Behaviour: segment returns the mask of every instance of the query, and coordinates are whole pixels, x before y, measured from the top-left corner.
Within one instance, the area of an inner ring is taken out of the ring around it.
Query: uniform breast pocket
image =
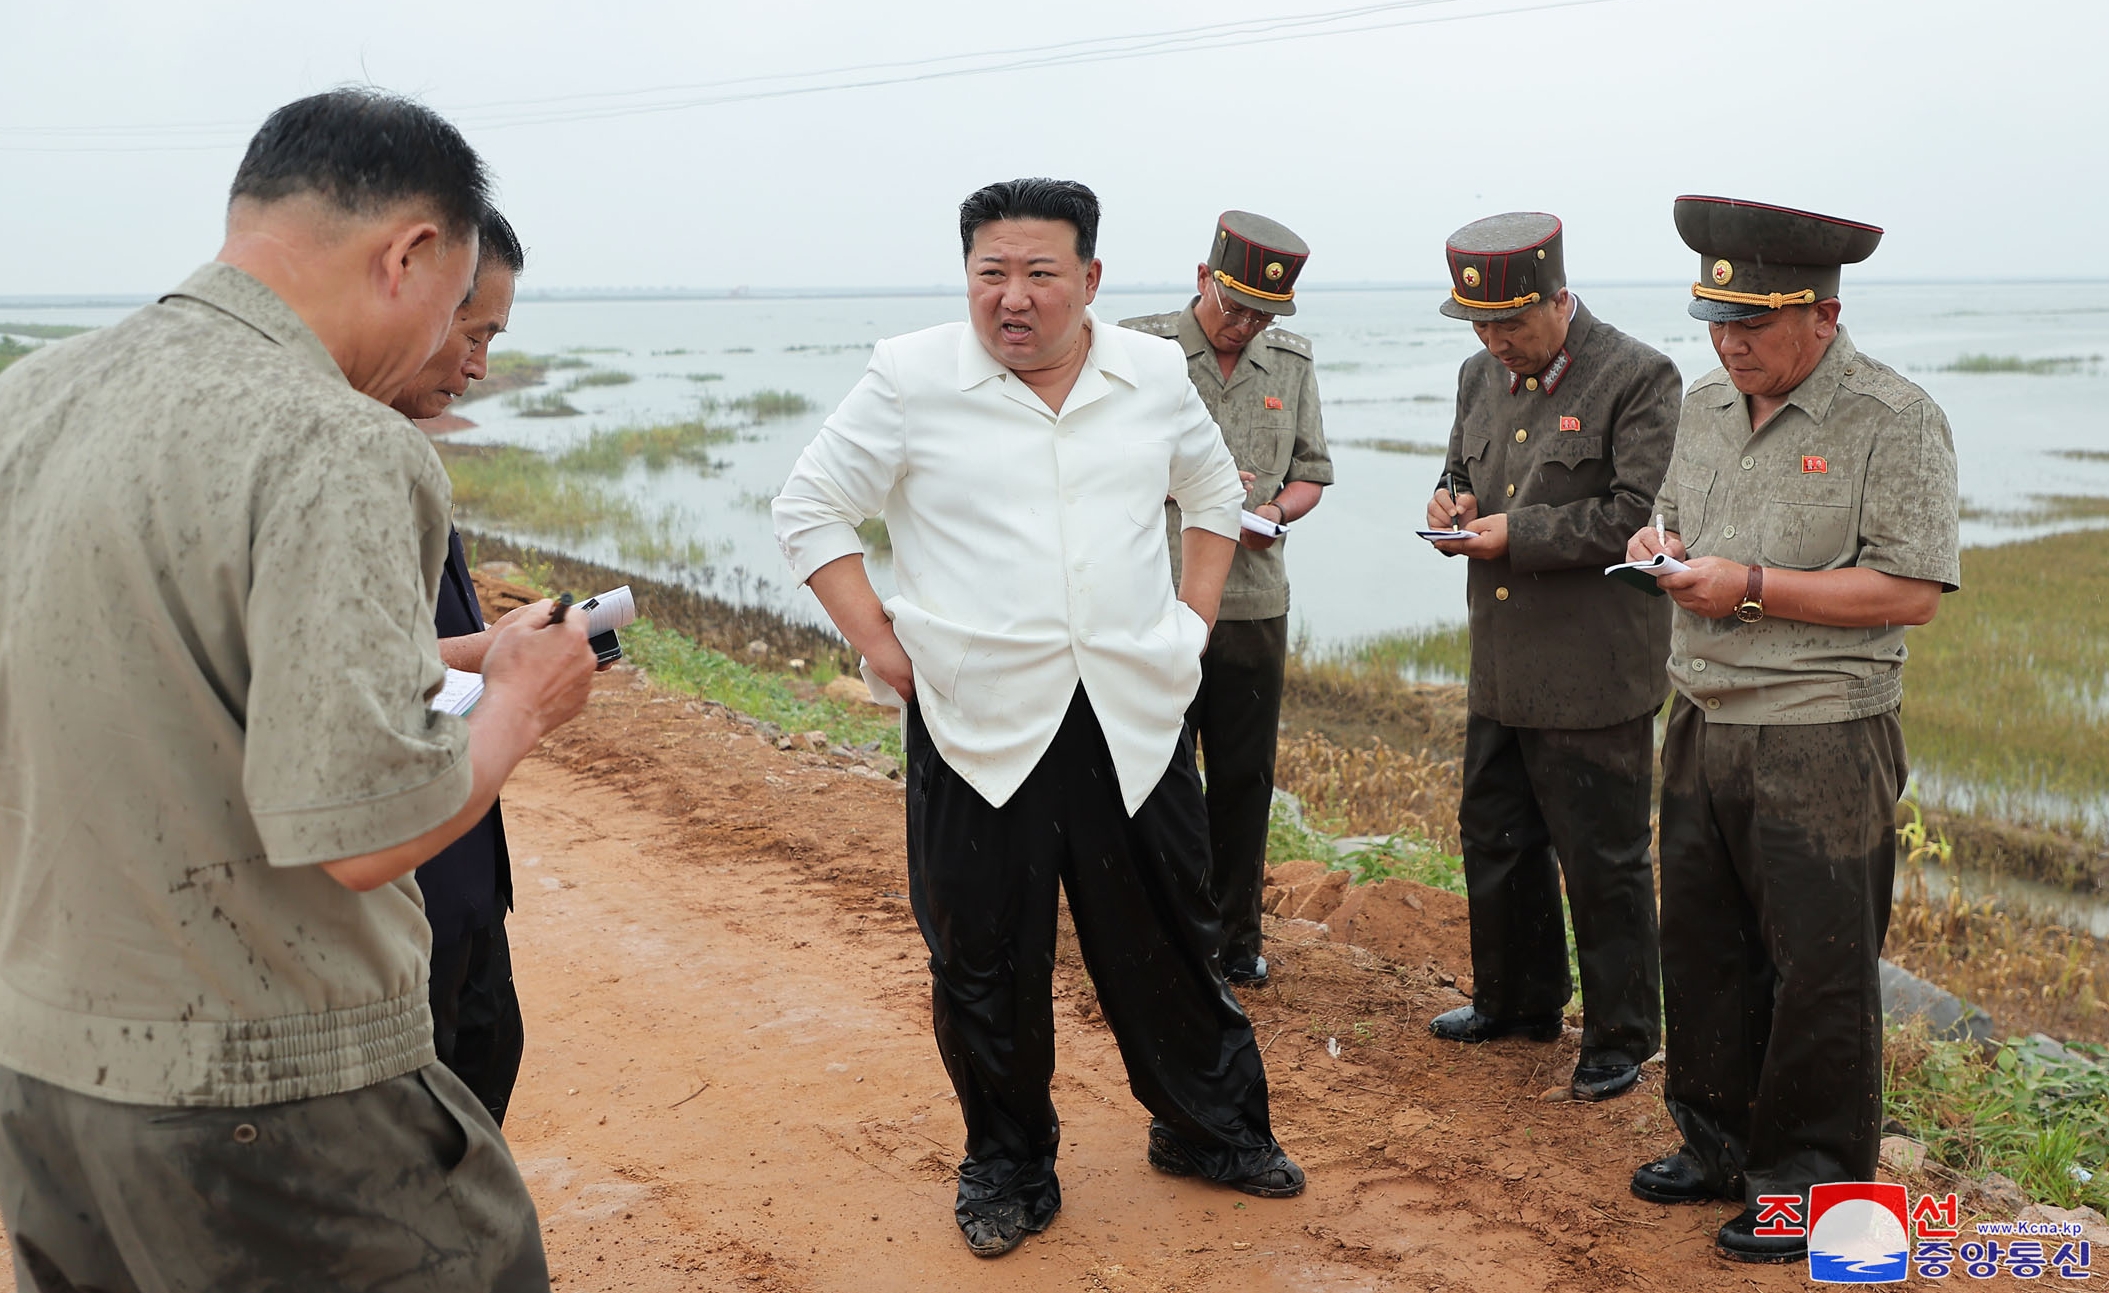
[[[1248,427],[1234,447],[1234,455],[1241,469],[1254,472],[1261,481],[1273,480],[1278,482],[1285,473],[1292,455],[1295,429],[1292,417],[1285,411],[1268,411],[1258,416]]]
[[[1689,550],[1705,535],[1710,493],[1714,485],[1717,473],[1711,469],[1686,466],[1673,468],[1674,494],[1678,511],[1677,528]]]
[[[1828,491],[1781,496],[1768,501],[1763,512],[1760,551],[1764,564],[1787,569],[1817,570],[1835,566],[1846,553],[1853,534],[1853,504],[1850,493]]]
[[[1561,432],[1549,445],[1546,452],[1547,461],[1560,463],[1571,471],[1590,461],[1602,459],[1605,452],[1605,440],[1602,434],[1587,435]]]

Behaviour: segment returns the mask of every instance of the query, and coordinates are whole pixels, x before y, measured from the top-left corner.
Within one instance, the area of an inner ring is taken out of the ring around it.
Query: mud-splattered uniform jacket
[[[1471,560],[1467,584],[1472,658],[1467,698],[1470,711],[1512,727],[1582,729],[1610,726],[1651,712],[1665,696],[1670,602],[1603,576],[1604,566],[1623,561],[1627,539],[1646,522],[1674,442],[1681,380],[1673,363],[1658,351],[1598,320],[1577,300],[1565,346],[1542,374],[1516,377],[1483,349],[1463,363],[1447,465],[1463,491],[1475,494],[1481,516],[1507,513],[1510,550],[1498,560]]]
[[[122,323],[45,348],[0,375],[0,671],[0,1065],[70,1090],[135,1105],[245,1106],[341,1094],[434,1062],[427,989],[428,930],[412,878],[355,894],[315,864],[395,846],[446,822],[467,801],[472,779],[465,723],[425,707],[443,675],[432,618],[449,531],[450,485],[429,442],[401,416],[354,390],[320,342],[274,292],[234,267],[214,263]]]

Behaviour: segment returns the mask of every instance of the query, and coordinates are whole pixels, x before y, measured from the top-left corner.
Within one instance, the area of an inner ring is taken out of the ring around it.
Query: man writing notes
[[[1146,1155],[1160,1171],[1206,1178],[1264,1198],[1300,1193],[1304,1177],[1271,1137],[1263,1067],[1249,1022],[1220,975],[1221,927],[1208,897],[1205,805],[1183,719],[1235,545],[1243,487],[1174,345],[1099,321],[1089,308],[1100,281],[1097,198],[1075,182],[1029,179],[989,185],[960,209],[970,320],[880,342],[863,377],[800,458],[773,510],[787,561],[859,652],[875,695],[904,706],[909,895],[932,958],[934,1031],[967,1127],[954,1216],[976,1255],[997,1256],[1048,1225],[1062,1202],[1055,1167],[1060,1128],[1049,1094],[1055,1052],[1051,992],[1058,887],[1066,890],[1082,953],[1140,1102],[1153,1114]],[[901,592],[883,604],[867,581],[855,525],[884,511]],[[1170,495],[1184,512],[1183,573],[1176,597],[1163,549],[1163,502]]]
[[[1436,547],[1471,558],[1467,587],[1471,651],[1460,829],[1469,905],[1474,1001],[1431,1021],[1435,1036],[1470,1044],[1518,1034],[1543,1042],[1558,1038],[1571,989],[1561,899],[1563,877],[1573,920],[1584,1015],[1579,1059],[1569,1084],[1575,1099],[1602,1100],[1632,1088],[1659,1038],[1658,967],[1649,816],[1654,715],[1664,697],[1668,604],[1602,574],[1647,515],[1673,444],[1680,380],[1669,358],[1599,320],[1565,286],[1562,224],[1543,213],[1510,213],[1476,221],[1453,234],[1445,250],[1453,286],[1441,313],[1471,323],[1485,349],[1463,364],[1446,474],[1426,509],[1429,529],[1464,531]]]
[[[1220,216],[1209,257],[1197,270],[1197,295],[1185,310],[1124,320],[1122,325],[1174,340],[1186,355],[1189,376],[1248,483],[1247,504],[1260,517],[1282,525],[1314,509],[1334,475],[1323,437],[1310,342],[1272,325],[1277,316],[1295,313],[1295,282],[1308,258],[1308,247],[1287,227],[1248,212],[1230,211]],[[1281,538],[1248,531],[1241,536],[1203,663],[1201,685],[1187,716],[1205,764],[1211,852],[1211,887],[1224,927],[1224,976],[1232,983],[1265,983],[1269,971],[1261,947],[1261,902],[1287,644],[1289,592]],[[1174,577],[1178,578],[1182,528],[1177,506],[1166,504]]]
[[[1666,1102],[1685,1144],[1634,1173],[1633,1193],[1664,1204],[1726,1199],[1745,1205],[1716,1235],[1722,1253],[1743,1261],[1798,1261],[1806,1252],[1806,1191],[1817,1182],[1875,1180],[1882,1100],[1879,959],[1890,911],[1895,853],[1894,812],[1908,775],[1899,719],[1906,627],[1931,621],[1942,594],[1959,586],[1957,472],[1949,423],[1923,389],[1858,350],[1839,323],[1841,267],[1872,255],[1883,231],[1865,224],[1756,203],[1686,196],[1673,207],[1678,234],[1701,259],[1689,313],[1706,323],[1721,366],[1690,389],[1658,506],[1663,528],[1637,527],[1628,554],[1637,561],[1665,551],[1691,567],[1658,580],[1676,604],[1668,667],[1676,692],[1664,741],[1661,826]]]
[[[432,624],[448,530],[449,482],[424,435],[388,406],[437,349],[471,287],[485,198],[483,165],[456,130],[418,104],[346,89],[282,107],[254,137],[234,179],[221,253],[167,296],[111,327],[48,347],[0,374],[0,523],[11,557],[0,569],[0,1205],[23,1290],[257,1289],[547,1290],[536,1211],[491,1116],[435,1057],[426,985],[428,932],[411,871],[485,816],[508,773],[545,733],[583,708],[594,664],[581,618],[552,624],[549,606],[497,636],[482,663],[487,691],[467,721],[427,709],[444,675]]]

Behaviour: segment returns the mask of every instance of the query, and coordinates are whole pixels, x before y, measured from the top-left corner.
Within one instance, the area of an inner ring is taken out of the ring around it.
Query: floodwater
[[[500,348],[576,353],[594,366],[634,374],[632,384],[583,388],[569,395],[582,417],[524,418],[502,396],[471,402],[458,410],[479,425],[453,440],[559,450],[599,429],[693,416],[700,398],[785,388],[810,398],[816,411],[758,424],[715,452],[720,470],[631,468],[620,487],[650,507],[674,510],[716,553],[711,569],[687,576],[721,595],[818,621],[810,594],[788,587],[765,506],[826,414],[861,375],[873,340],[962,317],[959,295],[521,302]],[[1357,442],[1384,440],[1438,446],[1447,441],[1458,367],[1477,347],[1469,326],[1438,315],[1441,288],[1352,290],[1305,289],[1292,325],[1313,340],[1338,481],[1288,539],[1294,629],[1318,646],[1463,619],[1463,559],[1445,559],[1411,536],[1440,469],[1439,454],[1387,452]],[[1964,499],[1999,519],[1964,523],[1966,544],[1997,543],[2044,533],[2062,523],[2041,513],[2040,495],[2109,495],[2109,461],[2062,458],[2059,451],[2109,449],[2102,408],[2109,363],[2053,375],[1938,371],[1967,353],[2035,359],[2109,355],[2109,310],[2066,284],[1856,284],[1847,279],[1844,320],[1857,345],[1924,385],[1945,408],[1955,429]],[[1575,286],[1598,317],[1667,352],[1690,380],[1715,367],[1704,327],[1687,316],[1682,285]],[[1102,292],[1095,309],[1107,320],[1183,306],[1185,291]],[[125,313],[114,309],[39,309],[0,306],[0,320],[105,323]],[[579,555],[613,562],[612,544]],[[552,386],[578,374],[556,371]]]

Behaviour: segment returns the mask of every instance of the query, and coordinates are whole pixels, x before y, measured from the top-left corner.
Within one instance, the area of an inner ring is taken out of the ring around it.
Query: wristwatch
[[[1735,618],[1744,624],[1753,624],[1765,617],[1762,597],[1763,567],[1755,564],[1750,566],[1744,599],[1734,607]]]

